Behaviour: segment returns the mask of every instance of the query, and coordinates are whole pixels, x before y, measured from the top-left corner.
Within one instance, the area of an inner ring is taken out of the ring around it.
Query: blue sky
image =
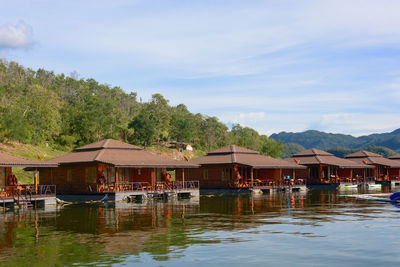
[[[400,127],[400,9],[400,1],[388,0],[246,1],[205,0],[201,1],[127,1],[123,0],[101,1],[0,0],[0,57],[34,69],[43,68],[68,75],[75,70],[81,78],[93,78],[103,83],[119,86],[128,92],[135,91],[146,102],[153,93],[161,93],[174,105],[185,103],[191,111],[219,117],[226,124],[239,123],[269,135],[281,131],[302,131],[310,129],[359,135],[390,131]]]

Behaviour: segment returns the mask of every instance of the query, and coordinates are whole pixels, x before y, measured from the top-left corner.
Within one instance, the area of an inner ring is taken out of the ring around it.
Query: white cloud
[[[226,122],[230,122],[232,123],[244,125],[244,126],[262,122],[265,121],[266,117],[267,116],[265,112],[249,112],[247,113],[241,112],[237,113],[235,113],[231,114],[230,118],[226,117]],[[224,120],[224,117],[220,118]]]
[[[9,25],[11,24],[0,26],[0,48],[27,48],[31,47],[34,43],[32,39],[33,31],[31,26],[23,22],[19,22],[18,24],[14,25]]]
[[[336,1],[305,1],[300,3],[290,2],[291,9],[282,4],[271,5],[271,3],[248,3],[238,6],[224,4],[206,5],[196,5],[177,8],[172,5],[172,8],[153,9],[151,15],[134,13],[133,17],[117,19],[113,24],[97,21],[82,27],[86,31],[84,43],[80,38],[70,38],[68,42],[77,42],[80,47],[85,44],[88,52],[96,51],[105,54],[120,54],[139,61],[145,65],[176,69],[189,77],[237,75],[249,75],[267,71],[276,66],[276,61],[282,61],[288,65],[300,62],[304,57],[299,58],[300,51],[291,54],[289,58],[279,55],[280,52],[295,49],[311,51],[316,47],[332,49],[383,44],[398,44],[400,40],[400,20],[397,13],[400,8],[400,1],[377,1],[368,0],[360,1]],[[275,55],[275,62],[271,62],[270,55]],[[100,29],[104,34],[98,35]]]

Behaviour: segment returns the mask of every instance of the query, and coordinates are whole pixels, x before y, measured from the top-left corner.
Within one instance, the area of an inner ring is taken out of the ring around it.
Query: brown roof
[[[259,154],[259,153],[253,150],[252,150],[235,145],[229,145],[224,147],[207,153],[207,155],[224,154],[240,153],[241,154]]]
[[[311,149],[305,150],[301,152],[297,153],[292,156],[296,157],[300,157],[315,156],[333,156],[332,154],[325,151],[313,148]]]
[[[337,157],[330,153],[317,149],[313,148],[313,149],[306,150],[293,155],[292,159],[295,159],[299,164],[306,165],[319,165],[321,164],[335,166],[341,168],[365,168],[366,166],[362,164],[348,160]]]
[[[258,152],[248,149],[234,145],[230,145],[207,153],[207,155],[202,157],[197,158],[190,161],[192,163],[202,165],[234,164],[239,164],[253,167],[259,169],[279,169],[306,168],[293,162],[289,162],[261,155]]]
[[[3,167],[51,167],[55,167],[58,165],[54,164],[50,164],[45,161],[31,160],[27,159],[17,156],[1,151],[0,152],[0,166]]]
[[[395,154],[397,155],[390,156],[389,159],[394,160],[400,160],[400,154]]]
[[[357,158],[374,157],[382,157],[382,156],[376,153],[371,152],[363,150],[364,151],[359,151],[345,156],[345,158]]]
[[[157,155],[150,152],[146,151],[139,147],[124,143],[120,141],[109,139],[100,141],[76,149],[72,152],[49,160],[47,161],[51,163],[63,164],[84,163],[102,163],[112,165],[118,167],[133,167],[176,168],[193,168],[198,167],[197,165],[182,161],[171,159],[167,157]]]
[[[391,159],[383,158],[381,155],[367,151],[360,151],[355,153],[345,156],[346,159],[363,164],[374,165],[380,165],[389,167],[394,168],[400,168],[400,163],[397,161]]]
[[[126,143],[112,139],[106,139],[86,145],[75,149],[74,151],[83,151],[104,149],[120,149],[139,150],[144,150],[140,147],[136,146]]]

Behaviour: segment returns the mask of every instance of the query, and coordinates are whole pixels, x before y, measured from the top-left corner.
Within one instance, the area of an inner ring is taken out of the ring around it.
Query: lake
[[[40,209],[23,209],[0,213],[0,266],[42,266],[46,265],[61,266],[71,265],[124,266],[135,265],[158,266],[245,266],[335,266],[342,265],[351,266],[398,265],[400,261],[399,247],[400,209],[388,203],[383,203],[339,197],[343,192],[310,190],[306,193],[280,193],[260,195],[210,195],[189,199],[135,203],[116,202],[73,204],[60,207],[50,206]]]

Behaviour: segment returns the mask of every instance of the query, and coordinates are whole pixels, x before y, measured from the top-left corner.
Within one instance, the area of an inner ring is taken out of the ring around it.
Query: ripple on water
[[[400,263],[397,249],[400,243],[396,234],[400,227],[400,209],[387,203],[379,203],[338,197],[336,192],[310,191],[304,194],[239,195],[208,196],[189,200],[177,200],[166,202],[151,201],[140,203],[107,203],[92,205],[73,205],[59,208],[31,210],[19,210],[0,215],[0,265],[25,265],[30,262],[40,265],[149,265],[178,266],[189,265],[280,265],[334,266],[341,265],[362,266],[380,264],[394,265]]]

